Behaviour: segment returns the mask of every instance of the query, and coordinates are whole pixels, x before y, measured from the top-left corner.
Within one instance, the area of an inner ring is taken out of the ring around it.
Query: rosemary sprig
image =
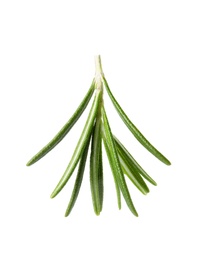
[[[72,157],[63,175],[51,195],[51,198],[55,197],[64,187],[73,173],[78,163],[79,163],[78,171],[70,200],[64,216],[68,216],[73,208],[79,193],[84,173],[90,142],[91,140],[90,169],[90,177],[91,195],[95,214],[99,215],[102,210],[104,189],[103,179],[103,163],[102,142],[104,145],[114,179],[117,197],[118,207],[121,210],[121,192],[127,205],[132,213],[136,216],[139,216],[135,208],[126,182],[125,175],[129,178],[132,183],[145,195],[149,192],[149,188],[144,180],[145,179],[154,185],[158,184],[150,177],[134,158],[120,141],[113,135],[104,106],[103,97],[103,87],[104,85],[112,102],[120,116],[126,125],[139,142],[158,159],[168,165],[170,165],[169,160],[164,156],[148,141],[131,121],[125,113],[113,95],[110,89],[102,69],[100,56],[95,57],[96,72],[95,76],[89,89],[79,106],[73,115],[52,140],[27,162],[28,167],[39,160],[55,147],[65,136],[83,113],[95,90],[95,97],[84,128],[77,144]]]

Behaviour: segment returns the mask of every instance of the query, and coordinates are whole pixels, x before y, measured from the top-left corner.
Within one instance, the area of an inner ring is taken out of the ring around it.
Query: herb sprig
[[[95,214],[99,215],[102,210],[103,204],[103,196],[104,190],[103,175],[102,142],[104,146],[112,172],[115,184],[116,192],[117,196],[118,208],[121,209],[121,192],[127,205],[132,213],[136,216],[138,215],[132,200],[126,181],[125,175],[129,178],[132,183],[145,195],[150,191],[145,180],[156,186],[156,182],[149,176],[119,140],[118,138],[113,135],[104,105],[103,98],[103,90],[105,88],[116,110],[125,124],[135,137],[146,149],[162,162],[167,165],[171,164],[169,160],[156,149],[142,134],[132,122],[121,107],[112,93],[105,77],[102,69],[100,56],[95,56],[96,74],[89,89],[81,103],[72,116],[52,140],[27,162],[27,166],[34,164],[54,148],[68,133],[83,113],[94,93],[94,100],[83,130],[70,161],[65,171],[51,195],[52,199],[61,191],[68,181],[78,164],[78,170],[73,190],[65,215],[68,216],[74,206],[78,196],[83,178],[90,144],[90,183],[93,206]]]

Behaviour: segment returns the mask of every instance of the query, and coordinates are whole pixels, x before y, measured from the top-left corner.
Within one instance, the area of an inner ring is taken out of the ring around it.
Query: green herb
[[[112,172],[115,184],[116,191],[117,197],[118,208],[121,209],[121,192],[119,187],[119,183],[117,181],[117,170],[115,164],[113,162],[111,153],[107,144],[107,141],[105,136],[103,132],[102,138],[103,136],[103,141],[105,148],[106,152],[109,162]]]
[[[82,182],[83,177],[85,168],[86,160],[87,160],[88,150],[90,142],[90,139],[89,139],[87,144],[86,145],[81,158],[80,160],[79,167],[75,183],[71,197],[66,211],[65,216],[68,216],[70,213],[75,203],[79,193]]]
[[[111,91],[105,78],[104,76],[103,79],[103,80],[110,98],[111,98],[112,102],[121,118],[132,133],[141,144],[150,152],[165,164],[169,165],[171,164],[168,159],[163,156],[149,141],[145,138],[137,128],[131,121],[125,113],[113,95]]]
[[[94,127],[94,130],[92,134],[91,154],[90,161],[90,177],[91,191],[93,204],[95,212],[98,216],[101,210],[102,192],[101,190],[100,192],[99,175],[100,175],[99,171],[101,171],[100,162],[101,142],[101,118],[100,109],[99,109]]]
[[[118,208],[121,209],[121,192],[127,205],[132,213],[136,216],[138,215],[130,195],[125,176],[127,176],[134,185],[145,195],[150,191],[145,181],[146,180],[152,184],[157,185],[155,181],[150,177],[134,158],[120,141],[113,135],[103,102],[103,92],[105,88],[110,98],[118,113],[128,128],[140,143],[150,152],[161,161],[167,165],[171,164],[168,159],[164,156],[148,141],[131,121],[125,113],[112,93],[102,70],[100,55],[95,57],[96,72],[95,76],[87,93],[73,115],[53,139],[28,161],[27,166],[31,165],[38,161],[57,145],[65,136],[70,130],[82,114],[87,106],[94,92],[95,92],[94,100],[85,125],[82,132],[71,159],[66,169],[59,182],[52,193],[50,198],[54,198],[64,187],[73,173],[79,163],[76,179],[72,193],[65,215],[68,216],[72,210],[78,196],[83,178],[90,143],[91,143],[90,166],[90,177],[91,195],[95,214],[99,215],[102,210],[103,202],[104,186],[102,148],[102,142],[105,148],[115,184],[117,198]]]
[[[66,135],[77,121],[84,111],[92,96],[95,88],[94,83],[94,79],[91,85],[91,86],[86,95],[73,115],[68,121],[57,134],[49,143],[45,146],[34,156],[28,161],[27,166],[29,166],[33,164],[39,160],[55,147]]]

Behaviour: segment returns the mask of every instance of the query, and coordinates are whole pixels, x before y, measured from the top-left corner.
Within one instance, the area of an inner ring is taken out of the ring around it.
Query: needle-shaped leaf
[[[99,175],[100,158],[101,134],[100,130],[101,128],[101,120],[99,110],[97,116],[97,117],[94,128],[92,134],[91,152],[90,163],[90,178],[91,192],[93,205],[95,214],[98,215],[100,214],[101,208],[100,194]]]
[[[100,139],[100,145],[99,160],[99,165],[98,176],[99,188],[100,204],[100,211],[102,211],[103,205],[104,190],[103,177],[103,168],[102,153],[102,141],[101,134]]]
[[[55,197],[62,189],[65,185],[69,179],[73,172],[79,160],[86,145],[91,134],[92,129],[93,127],[100,101],[101,95],[101,91],[97,90],[91,109],[85,125],[79,140],[72,157],[64,173],[56,187],[51,195],[51,198]]]
[[[108,159],[112,172],[115,184],[117,198],[118,208],[121,209],[121,196],[120,192],[119,183],[117,177],[117,170],[113,162],[112,156],[109,150],[109,149],[105,135],[104,130],[102,127],[102,138],[105,148],[105,149]]]
[[[124,158],[120,151],[119,152],[119,157],[121,165],[123,171],[128,177],[137,188],[145,195],[149,192],[149,188],[147,186],[145,182],[139,173],[135,171],[136,170],[132,168]]]
[[[102,112],[104,127],[105,133],[109,147],[110,152],[112,155],[112,161],[115,166],[117,174],[117,180],[118,178],[120,188],[126,202],[128,206],[132,213],[136,216],[138,216],[138,214],[135,208],[130,195],[124,176],[123,171],[122,171],[118,155],[114,140],[111,130],[106,113],[104,108],[102,105]]]
[[[105,78],[103,76],[103,79],[106,89],[111,100],[118,113],[123,121],[135,137],[143,146],[157,158],[161,161],[167,165],[169,165],[171,164],[169,160],[156,149],[142,134],[137,128],[131,121],[125,113],[113,95],[111,91]]]
[[[64,138],[74,125],[82,114],[87,106],[91,98],[95,88],[94,83],[94,79],[92,83],[92,84],[84,98],[72,116],[62,128],[50,142],[45,146],[35,155],[28,161],[26,165],[29,166],[33,164],[39,160],[43,157],[50,151]]]
[[[90,137],[88,141],[88,142],[85,147],[79,163],[78,171],[75,182],[71,197],[65,213],[65,217],[67,217],[70,213],[74,206],[78,196],[81,186],[84,173],[86,161],[87,160],[88,150],[90,141]]]
[[[145,171],[138,163],[128,151],[122,143],[114,136],[114,139],[117,147],[120,151],[120,152],[124,157],[124,158],[134,170],[138,172],[147,180],[152,184],[156,186],[157,184]]]

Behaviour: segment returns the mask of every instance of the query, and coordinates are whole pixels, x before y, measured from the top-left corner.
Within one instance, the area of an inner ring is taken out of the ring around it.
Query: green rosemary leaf
[[[84,98],[72,116],[57,134],[49,143],[45,146],[35,155],[28,161],[26,165],[29,166],[33,164],[39,160],[43,157],[50,151],[64,138],[74,125],[82,114],[87,106],[91,98],[95,88],[94,87],[94,79],[92,83],[92,84]]]
[[[120,151],[119,152],[119,157],[121,165],[123,171],[128,177],[137,188],[145,195],[149,192],[149,189],[143,179],[140,174],[133,169],[124,158]]]
[[[120,141],[114,136],[114,139],[117,147],[120,151],[120,152],[124,157],[124,158],[135,171],[139,172],[142,176],[152,184],[156,186],[157,184],[145,171],[138,163],[128,151]]]
[[[126,125],[138,141],[150,152],[157,158],[161,161],[167,165],[169,165],[171,164],[169,160],[156,149],[142,134],[137,128],[131,121],[125,113],[113,95],[111,91],[105,78],[103,76],[103,79],[106,89],[111,100],[121,118]]]
[[[109,162],[112,172],[115,184],[117,198],[118,208],[121,209],[121,197],[119,185],[117,177],[117,170],[113,162],[111,153],[110,153],[106,138],[105,136],[104,129],[102,129],[102,138],[105,148],[106,152]]]
[[[101,134],[100,130],[101,126],[101,120],[99,110],[98,113],[95,125],[92,134],[91,152],[90,163],[90,180],[91,188],[92,200],[95,214],[99,216],[101,208],[100,195],[99,174],[100,156]]]
[[[90,138],[89,138],[87,143],[82,154],[79,164],[78,172],[76,178],[72,194],[68,205],[65,213],[65,217],[67,217],[70,213],[73,208],[78,196],[81,186],[84,173],[86,161],[87,159],[88,151],[90,140]]]
[[[102,142],[101,133],[100,135],[100,145],[99,160],[99,168],[98,175],[99,189],[100,205],[100,211],[102,211],[103,205],[104,190],[103,177],[103,168],[102,153]],[[101,132],[101,128],[100,126],[100,130]]]
[[[130,195],[121,167],[117,152],[114,140],[110,127],[105,110],[103,106],[102,107],[102,113],[104,125],[105,135],[106,133],[107,142],[109,146],[110,153],[112,154],[112,161],[115,166],[117,175],[117,178],[119,182],[119,185],[127,205],[131,211],[135,216],[138,216],[138,214],[135,208]]]
[[[51,198],[55,197],[62,189],[65,185],[69,179],[73,172],[80,158],[88,140],[91,134],[91,133],[97,113],[97,112],[99,105],[102,92],[99,90],[97,90],[90,112],[83,130],[79,140],[72,157],[64,173],[56,187],[51,195]]]

